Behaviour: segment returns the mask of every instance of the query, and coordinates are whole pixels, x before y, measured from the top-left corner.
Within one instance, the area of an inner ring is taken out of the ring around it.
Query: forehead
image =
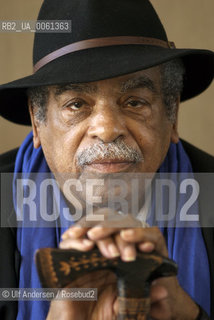
[[[155,93],[158,93],[160,88],[160,67],[154,67],[148,69],[139,71],[121,76],[112,78],[110,79],[102,80],[94,82],[82,83],[74,84],[70,83],[56,86],[54,86],[55,95],[58,96],[64,92],[69,90],[81,93],[81,92],[90,94],[94,94],[98,92],[100,88],[104,87],[111,87],[117,89],[122,93],[124,93],[129,90],[141,88],[146,88]]]

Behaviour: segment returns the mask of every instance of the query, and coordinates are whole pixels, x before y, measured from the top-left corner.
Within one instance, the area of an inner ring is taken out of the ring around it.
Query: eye
[[[149,103],[143,99],[142,99],[131,98],[127,100],[125,104],[125,105],[129,107],[129,106],[133,108],[136,108],[141,107],[147,105],[148,107]]]
[[[132,100],[130,101],[129,101],[127,105],[129,105],[133,107],[136,107],[140,105],[140,102],[136,100]]]
[[[64,108],[68,108],[74,110],[78,110],[85,105],[86,105],[86,102],[80,99],[76,99],[72,101],[70,101],[67,103],[66,104],[64,107]]]

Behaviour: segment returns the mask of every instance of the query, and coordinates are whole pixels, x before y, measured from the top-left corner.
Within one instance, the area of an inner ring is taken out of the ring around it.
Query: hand
[[[136,255],[136,248],[144,252],[151,252],[155,250],[160,254],[167,257],[168,255],[166,245],[163,236],[159,229],[155,227],[147,228],[140,228],[140,223],[131,216],[119,217],[120,219],[115,219],[115,211],[113,218],[108,217],[113,213],[106,209],[100,209],[106,211],[106,219],[98,225],[95,223],[88,224],[85,218],[81,219],[78,224],[68,229],[62,236],[63,240],[60,244],[60,248],[70,248],[85,251],[91,250],[96,245],[104,256],[110,259],[120,255],[122,260],[127,261],[135,260]],[[154,319],[160,319],[164,320],[171,319],[181,320],[190,319],[196,320],[199,310],[197,306],[179,285],[176,277],[159,279],[154,282],[151,288],[151,307],[150,316]],[[102,293],[98,300],[95,304],[90,302],[85,303],[67,302],[67,308],[72,315],[75,314],[75,320],[80,315],[80,319],[94,320],[103,319],[103,320],[114,319],[117,313],[118,307],[116,296],[116,280],[113,287],[106,286],[108,282],[106,281],[104,285],[92,276],[88,275],[92,282],[89,287],[98,287],[98,292]],[[102,271],[97,271],[100,276]],[[128,225],[133,228],[127,229]],[[64,320],[72,318],[70,316]],[[113,285],[110,281],[109,286]]]
[[[101,271],[91,272],[84,276],[71,283],[70,287],[81,288],[97,288],[99,293],[99,297],[98,301],[81,301],[59,300],[52,300],[48,315],[47,320],[69,320],[73,319],[78,320],[103,320],[109,320],[116,319],[115,307],[115,303],[117,298],[116,279],[115,275],[111,272],[107,270],[99,270]]]

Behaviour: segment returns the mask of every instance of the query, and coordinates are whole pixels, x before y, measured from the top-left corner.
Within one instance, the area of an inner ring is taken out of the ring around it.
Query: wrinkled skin
[[[50,87],[46,123],[40,123],[30,108],[34,137],[34,143],[35,149],[42,145],[47,162],[51,170],[56,176],[60,173],[76,173],[80,176],[88,173],[143,172],[156,172],[165,158],[170,142],[178,143],[177,123],[172,123],[168,120],[162,100],[159,67],[149,69],[120,77],[96,82],[75,89],[69,90],[56,95],[54,87]],[[97,222],[89,227],[85,227],[84,218],[79,222],[79,227],[74,226],[66,231],[60,244],[60,248],[71,248],[83,251],[90,250],[96,245],[104,256],[110,259],[119,255],[123,261],[135,260],[136,248],[145,252],[151,252],[155,249],[160,254],[167,256],[167,249],[163,236],[158,228],[139,228],[139,224],[133,220],[126,221],[123,226],[117,228]],[[95,275],[90,274],[70,285],[82,287],[97,287],[100,294],[97,302],[52,301],[47,320],[57,319],[104,320],[115,319],[118,308],[116,294],[116,281],[114,275],[107,271],[97,271]],[[175,277],[159,279],[153,283],[150,296],[151,300],[151,309],[150,316],[154,319],[174,319],[178,320],[195,319],[199,311],[196,305],[179,285]],[[144,160],[136,163],[119,162],[115,163],[111,159],[104,163],[94,163],[80,167],[77,160],[77,154],[85,148],[101,141],[106,144],[114,141],[118,138],[122,139],[125,143],[143,155]],[[143,85],[135,86],[128,84],[139,77],[146,79]],[[133,229],[126,229],[130,224]],[[131,215],[128,219],[134,219]]]
[[[135,259],[136,255],[136,247],[143,252],[151,252],[155,250],[162,255],[167,257],[168,255],[164,239],[160,231],[157,227],[144,228],[140,227],[139,222],[135,220],[132,216],[124,217],[124,226],[131,224],[137,226],[131,229],[125,228],[115,228],[111,222],[104,222],[98,226],[85,227],[86,223],[85,217],[75,226],[68,229],[62,237],[63,239],[60,244],[60,248],[70,248],[82,251],[87,251],[92,249],[96,245],[105,257],[110,259],[120,255],[122,260],[127,261],[131,261]],[[91,302],[85,302],[81,304],[77,302],[63,302],[63,307],[58,301],[52,302],[48,319],[57,319],[56,312],[60,313],[63,308],[67,307],[68,314],[63,319],[91,319],[95,320],[102,319],[106,320],[115,319],[118,311],[118,304],[116,296],[116,277],[109,271],[97,271],[80,279],[78,285],[76,282],[72,283],[72,287],[92,287],[96,286],[100,295],[97,303]],[[155,280],[152,285],[150,294],[151,304],[150,316],[154,319],[196,319],[199,310],[195,304],[179,285],[176,277],[170,277]],[[87,234],[87,241],[84,240]],[[108,209],[106,209],[108,215],[109,214]]]

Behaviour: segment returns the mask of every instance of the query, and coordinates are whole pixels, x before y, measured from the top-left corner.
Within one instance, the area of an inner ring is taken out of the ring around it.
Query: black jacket
[[[12,228],[0,228],[0,288],[8,288],[12,287],[14,288],[18,287],[18,280],[20,256],[16,246],[16,230]],[[206,153],[198,149],[186,142],[182,141],[184,147],[191,161],[194,172],[203,172],[205,173],[214,172],[214,158]],[[214,227],[210,228],[202,228],[203,235],[207,250],[211,274],[211,319],[214,319]],[[15,149],[0,156],[0,167],[1,173],[13,172],[14,168],[16,154],[18,149]],[[15,320],[17,312],[17,302],[6,302],[0,301],[0,319],[5,320]],[[214,210],[214,200],[212,194],[205,189],[202,188],[199,201],[200,207],[200,211],[203,212],[206,210]],[[10,195],[7,200],[10,204],[11,208],[8,209],[8,214],[10,209],[13,210],[12,200],[12,196]],[[10,194],[12,190],[12,184],[8,186],[1,186],[2,189],[8,188]]]

